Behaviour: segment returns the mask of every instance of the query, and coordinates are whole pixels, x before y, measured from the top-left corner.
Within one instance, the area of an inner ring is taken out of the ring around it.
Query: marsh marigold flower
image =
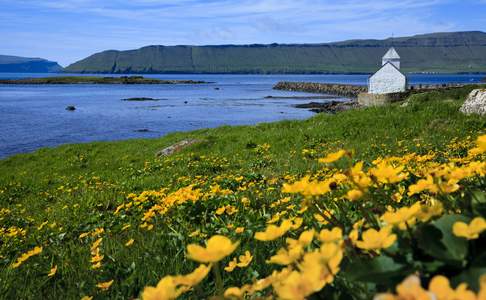
[[[55,267],[52,267],[47,275],[49,277],[50,277],[54,276],[57,272],[57,265],[53,266]]]
[[[376,177],[379,182],[384,183],[396,183],[401,181],[407,178],[407,174],[401,172],[404,170],[404,166],[394,167],[386,162],[382,161],[374,168],[370,170],[370,173]]]
[[[175,283],[174,277],[170,276],[166,276],[160,280],[156,287],[145,287],[142,293],[141,298],[144,300],[172,300],[178,298],[180,295],[189,290],[189,287],[184,286],[180,287]]]
[[[456,289],[451,288],[449,280],[444,276],[434,276],[429,285],[429,291],[435,296],[437,300],[447,300],[451,299],[470,300],[477,300],[476,295],[472,291],[467,289],[467,284],[463,283],[458,285]]]
[[[397,236],[395,234],[391,234],[391,227],[385,227],[378,231],[374,229],[369,229],[363,232],[362,239],[361,241],[356,241],[356,247],[366,250],[377,250],[389,248],[396,240]]]
[[[454,235],[468,239],[477,239],[481,233],[485,230],[486,230],[486,221],[481,217],[477,217],[472,220],[470,224],[467,224],[463,222],[458,222],[454,223],[453,227],[453,231]]]
[[[210,263],[217,262],[221,260],[232,253],[237,247],[239,243],[234,243],[229,239],[223,236],[219,235],[215,235],[207,241],[207,246],[205,247],[195,244],[191,244],[187,246],[188,257],[193,260],[203,263]]]
[[[347,153],[345,150],[339,150],[339,151],[332,153],[328,154],[326,157],[319,159],[319,162],[322,163],[332,163],[339,160],[340,159]]]
[[[198,284],[205,278],[206,278],[211,269],[211,265],[206,265],[202,264],[192,272],[188,274],[184,275],[179,275],[174,277],[174,281],[176,284],[188,286],[194,286]]]
[[[292,222],[288,220],[284,220],[281,224],[280,226],[273,225],[269,225],[263,232],[256,232],[255,235],[255,239],[262,241],[271,241],[281,237],[290,230],[291,226],[292,226]]]
[[[37,255],[41,253],[43,249],[42,247],[36,246],[31,250],[23,254],[18,258],[16,262],[12,264],[12,268],[18,268],[20,265],[31,257]]]
[[[99,284],[95,285],[100,289],[105,291],[109,289],[113,283],[115,281],[113,280],[110,281],[97,283]]]
[[[438,300],[429,292],[422,288],[419,277],[414,275],[408,277],[400,284],[396,288],[396,295],[388,293],[384,294],[379,294],[374,297],[374,300]]]

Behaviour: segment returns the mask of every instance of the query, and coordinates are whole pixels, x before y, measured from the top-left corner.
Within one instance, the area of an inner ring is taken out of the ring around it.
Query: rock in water
[[[156,153],[157,158],[158,157],[162,157],[171,155],[180,151],[192,145],[202,142],[201,140],[197,139],[186,139],[179,142],[161,150]]]
[[[466,114],[473,114],[486,115],[486,89],[476,89],[471,92],[466,100],[462,106],[461,105],[460,111]]]
[[[67,106],[65,109],[68,111],[75,111],[76,109],[76,107],[74,106]]]

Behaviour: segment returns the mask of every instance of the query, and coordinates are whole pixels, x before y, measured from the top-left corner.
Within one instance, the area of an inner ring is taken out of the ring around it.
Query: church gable
[[[369,78],[369,93],[378,94],[382,94],[402,92],[406,91],[407,80],[406,76],[399,71],[392,63],[388,62],[379,70]]]

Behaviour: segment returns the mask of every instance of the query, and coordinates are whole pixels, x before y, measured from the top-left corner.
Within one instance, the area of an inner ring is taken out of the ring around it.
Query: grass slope
[[[381,64],[381,58],[390,46],[395,46],[402,57],[402,67],[404,72],[486,72],[486,32],[456,32],[454,33],[439,33],[383,40],[357,40],[324,44],[293,44],[200,46],[150,46],[128,51],[117,51],[111,50],[98,53],[74,63],[66,68],[67,72],[122,73],[330,73],[343,73],[347,72],[362,73],[374,73]]]
[[[184,220],[166,219],[173,225],[156,224],[155,230],[147,231],[138,228],[139,218],[118,219],[113,213],[116,207],[125,201],[128,194],[167,187],[172,191],[200,178],[213,178],[225,174],[241,175],[247,178],[273,178],[288,174],[302,175],[319,167],[312,153],[320,156],[333,150],[343,148],[355,151],[357,158],[371,160],[383,155],[401,154],[407,147],[411,152],[419,149],[423,154],[429,149],[440,150],[453,139],[477,135],[486,129],[486,119],[475,116],[465,116],[457,111],[471,87],[458,90],[415,95],[408,106],[395,105],[343,112],[337,115],[319,115],[304,121],[288,121],[254,126],[228,127],[173,134],[159,139],[67,145],[51,149],[45,148],[29,154],[22,154],[0,161],[0,209],[10,209],[10,213],[0,212],[1,227],[17,226],[28,229],[26,237],[20,240],[8,239],[3,234],[0,246],[0,299],[79,299],[85,295],[95,295],[99,298],[125,299],[138,296],[144,285],[154,285],[163,275],[189,272],[196,265],[185,259],[184,250],[189,240],[185,236],[202,217],[197,211],[187,210]],[[98,271],[90,268],[90,244],[77,237],[81,234],[99,227],[105,228],[106,234],[103,241],[104,267]],[[199,138],[205,141],[169,158],[157,159],[154,155],[157,151],[184,138]],[[43,259],[34,257],[16,270],[9,267],[15,257],[39,244],[44,244]],[[115,284],[106,292],[100,292],[95,283],[115,279]],[[269,154],[262,157],[257,149],[265,144],[270,144]],[[263,273],[266,269],[265,261],[260,261],[253,271]],[[227,275],[226,280],[230,283],[240,285],[240,277]],[[54,264],[58,266],[57,274],[52,278],[45,275]],[[266,203],[276,199],[257,198],[251,201]],[[131,247],[123,247],[129,237],[136,241]],[[119,229],[126,223],[133,225],[124,232]]]

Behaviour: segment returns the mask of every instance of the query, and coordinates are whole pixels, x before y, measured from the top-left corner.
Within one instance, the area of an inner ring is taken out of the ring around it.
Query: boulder
[[[202,142],[202,140],[196,139],[185,139],[161,150],[156,153],[156,157],[160,157],[169,156],[175,153],[179,152],[188,147],[192,145],[197,144]]]
[[[471,92],[462,106],[461,105],[460,111],[466,114],[473,114],[486,115],[486,89],[476,89]]]
[[[76,107],[74,106],[67,106],[65,109],[68,111],[75,111],[76,109]]]

